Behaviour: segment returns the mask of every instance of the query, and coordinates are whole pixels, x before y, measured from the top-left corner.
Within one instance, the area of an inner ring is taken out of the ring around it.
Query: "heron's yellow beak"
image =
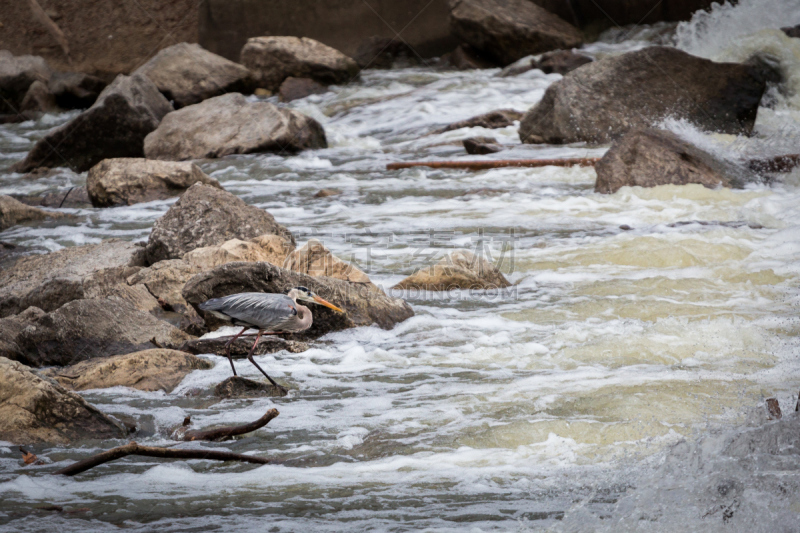
[[[313,299],[316,303],[324,306],[334,310],[335,311],[344,314],[345,312],[344,310],[334,305],[318,296],[314,295]]]

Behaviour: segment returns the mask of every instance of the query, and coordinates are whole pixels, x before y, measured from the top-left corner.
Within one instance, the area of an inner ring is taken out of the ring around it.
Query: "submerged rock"
[[[182,351],[163,349],[150,349],[127,354],[93,359],[62,368],[45,370],[42,374],[53,379],[66,388],[72,390],[82,390],[99,389],[120,386],[146,391],[159,391],[172,392],[188,374],[195,370],[213,368],[213,363]]]
[[[510,109],[504,109],[502,110],[496,110],[454,123],[434,131],[433,133],[437,134],[464,128],[482,127],[488,129],[498,129],[507,127],[513,125],[515,121],[523,119],[524,113]]]
[[[105,159],[90,170],[87,179],[87,190],[92,203],[96,207],[110,207],[120,205],[128,205],[179,196],[195,183],[200,183],[221,189],[222,188],[218,181],[208,176],[195,164],[188,162],[174,162],[158,161],[136,158]]]
[[[21,258],[11,267],[0,271],[0,317],[17,314],[32,306],[38,307],[46,311],[53,311],[69,301],[85,297],[85,281],[91,276],[95,282],[105,269],[112,269],[122,277],[131,275],[144,265],[144,249],[132,243],[112,239],[99,244],[66,248],[49,254],[27,256]]]
[[[465,249],[453,252],[434,265],[418,271],[395,285],[393,289],[406,290],[410,289],[436,291],[444,291],[456,289],[468,289],[479,290],[505,288],[511,285],[505,277],[497,268],[482,257],[478,257]]]
[[[44,443],[63,444],[83,439],[107,439],[124,438],[128,432],[117,422],[113,420],[76,394],[68,391],[55,382],[40,377],[22,364],[0,357],[0,420],[4,420],[0,427],[0,440],[20,444]]]
[[[240,261],[251,262],[265,261],[282,267],[288,255],[295,250],[294,244],[281,236],[272,234],[266,234],[247,241],[232,239],[218,246],[210,246],[197,249],[187,253],[183,256],[183,260],[189,264],[201,270],[207,270],[227,263]]]
[[[78,172],[86,171],[103,159],[118,157],[140,157],[144,155],[143,142],[146,136],[156,128],[163,117],[173,108],[149,79],[140,75],[127,76],[121,75],[102,92],[93,106],[65,124],[50,131],[36,143],[25,159],[12,167],[15,172],[27,172],[39,167],[67,166]]]
[[[325,277],[338,279],[350,282],[374,286],[367,275],[353,265],[343,261],[336,257],[317,239],[310,239],[303,247],[290,253],[283,262],[283,267],[292,271],[317,277]]]
[[[219,384],[215,387],[214,394],[219,397],[226,398],[272,397],[284,397],[289,393],[281,387],[276,387],[269,383],[265,382],[259,382],[238,376],[232,376]]]
[[[0,231],[4,230],[21,223],[44,220],[48,218],[63,218],[70,216],[60,213],[47,211],[27,205],[10,196],[0,195]]]
[[[332,278],[314,277],[294,272],[264,262],[254,263],[229,263],[197,275],[184,287],[183,296],[193,307],[209,299],[244,292],[286,293],[292,288],[300,286],[306,287],[330,302],[344,309],[346,314],[340,314],[321,306],[312,306],[313,324],[310,329],[296,336],[301,339],[313,339],[332,331],[376,324],[386,330],[414,315],[412,308],[402,299],[392,298],[368,285],[348,282]],[[208,324],[218,324],[219,320],[209,315],[205,317]]]
[[[500,152],[504,149],[503,146],[498,143],[496,139],[489,137],[472,137],[463,140],[462,143],[467,153],[473,155],[483,155]]]
[[[670,184],[674,185],[699,184],[709,188],[715,188],[720,186],[742,188],[746,183],[758,181],[758,177],[750,171],[706,152],[668,131],[652,129],[637,129],[630,132],[614,143],[611,148],[596,165],[597,179],[594,191],[607,194],[613,193],[625,186],[653,187]]]
[[[557,49],[569,49],[582,45],[582,37],[580,31],[570,24],[528,0],[454,0],[451,4],[450,26],[453,34],[476,49],[492,57],[502,65],[507,65],[528,55],[537,54]]]
[[[329,91],[325,86],[309,78],[302,78],[288,77],[281,85],[279,89],[279,97],[281,102],[289,102],[294,100],[301,99],[314,94],[322,94]]]
[[[268,102],[250,102],[241,94],[231,93],[206,100],[201,103],[185,107],[166,116],[158,128],[145,138],[144,151],[148,159],[181,160],[224,157],[228,155],[264,152],[297,152],[305,149],[326,148],[327,143],[323,127],[315,120],[291,109],[278,107]]]
[[[146,248],[146,255],[149,265],[167,259],[181,259],[187,252],[202,247],[221,244],[233,238],[242,239],[250,239],[267,234],[279,235],[294,245],[294,238],[286,228],[276,222],[268,212],[253,206],[249,206],[241,199],[226,191],[196,182],[163,216],[157,220],[151,233]]]
[[[262,355],[279,352],[285,350],[291,353],[301,353],[310,349],[309,345],[303,342],[288,340],[275,336],[262,336],[253,355]],[[219,337],[217,338],[208,338],[194,339],[187,342],[179,349],[183,351],[194,354],[213,354],[221,356],[227,356],[226,343],[231,339],[227,337]],[[240,337],[230,345],[231,356],[235,359],[245,358],[249,353],[254,343],[254,337]]]
[[[173,101],[176,109],[198,103],[209,98],[232,92],[251,94],[254,88],[254,81],[250,72],[247,68],[206,50],[199,45],[184,42],[163,49],[135,72],[149,77],[167,99]]]
[[[22,362],[30,366],[70,365],[93,358],[124,354],[155,348],[177,348],[190,339],[189,335],[150,314],[137,309],[127,302],[101,299],[82,299],[69,302],[58,309],[37,319],[19,335],[17,342],[23,353]]]
[[[13,114],[18,113],[22,102],[31,85],[37,81],[46,83],[52,74],[50,68],[42,57],[29,55],[17,56],[6,50],[0,50],[0,114],[8,113]]]
[[[708,131],[736,134],[749,134],[752,130],[760,101],[766,86],[759,69],[752,66],[729,63],[717,63],[690,55],[671,47],[649,47],[641,50],[607,58],[584,66],[570,73],[547,89],[542,100],[527,113],[520,126],[520,137],[523,142],[559,144],[577,142],[604,143],[617,138],[633,128],[648,127],[666,118],[686,119]]]
[[[357,77],[359,72],[358,64],[351,58],[336,50],[310,38],[285,36],[249,38],[241,52],[241,63],[253,72],[259,86],[274,91],[278,89],[285,79],[291,76],[298,78],[310,78],[324,85],[348,83]]]

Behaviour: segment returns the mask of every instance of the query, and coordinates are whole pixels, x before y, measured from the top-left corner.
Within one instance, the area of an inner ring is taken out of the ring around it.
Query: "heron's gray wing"
[[[232,318],[237,322],[254,326],[267,331],[280,331],[281,326],[297,314],[295,303],[291,298],[282,294],[258,293],[241,293],[220,298],[212,299],[199,305],[200,309],[219,312]]]

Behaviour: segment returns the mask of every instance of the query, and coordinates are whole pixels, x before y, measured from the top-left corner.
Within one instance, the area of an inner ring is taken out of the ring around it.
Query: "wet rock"
[[[149,79],[140,75],[127,76],[121,75],[102,92],[93,106],[65,124],[50,131],[35,145],[24,160],[13,167],[15,172],[27,172],[41,166],[52,167],[67,166],[78,172],[86,171],[103,159],[118,157],[140,157],[144,156],[143,143],[145,136],[156,128],[161,120],[173,108]]]
[[[286,390],[265,382],[259,382],[238,376],[232,376],[216,386],[214,392],[216,396],[223,398],[238,398],[261,397],[285,397],[288,393]]]
[[[83,278],[82,285],[83,291],[82,298],[104,299],[127,302],[140,311],[158,314],[161,308],[159,301],[149,292],[146,286],[142,285],[129,286],[125,281],[134,272],[139,271],[139,267],[117,267],[102,269],[90,274]]]
[[[479,290],[505,288],[511,285],[505,277],[497,268],[482,257],[478,257],[465,249],[453,252],[434,265],[418,271],[400,282],[392,289],[442,291],[457,289],[468,289]]]
[[[217,180],[209,177],[195,164],[188,162],[176,162],[158,161],[136,158],[120,158],[118,159],[105,159],[90,170],[87,179],[87,190],[92,203],[96,207],[110,207],[120,205],[132,205],[138,203],[164,199],[180,195],[196,182],[222,189]]]
[[[221,245],[201,248],[189,252],[182,257],[184,261],[200,270],[207,270],[227,263],[243,261],[250,262],[265,261],[281,267],[290,253],[294,251],[295,247],[293,243],[278,235],[268,234],[246,241],[235,239],[227,241]]]
[[[314,94],[322,94],[329,91],[325,86],[309,78],[302,78],[288,77],[281,85],[279,89],[279,97],[281,102],[289,102],[294,100],[301,99]]]
[[[792,38],[800,38],[800,25],[796,25],[798,26],[790,27],[785,27],[781,28],[781,32],[782,31],[788,36]]]
[[[184,42],[163,49],[135,72],[149,77],[167,99],[173,101],[175,109],[198,103],[209,98],[232,92],[247,94],[253,93],[254,81],[250,72],[247,68],[206,50],[199,45]]]
[[[755,67],[730,63],[718,63],[692,56],[674,48],[664,47],[649,47],[642,50],[608,58],[583,66],[549,87],[541,101],[527,113],[520,126],[520,137],[523,142],[559,144],[577,142],[604,143],[617,138],[633,128],[650,126],[666,118],[687,119],[705,130],[733,134],[749,134],[752,130],[760,100],[765,89],[765,82]]]
[[[57,106],[63,109],[86,109],[93,105],[107,84],[102,79],[80,72],[54,72],[48,83],[48,88],[54,96]]]
[[[324,277],[338,279],[350,282],[374,286],[367,275],[352,264],[343,261],[336,257],[317,239],[310,239],[303,247],[289,254],[282,266],[291,271],[318,277]]]
[[[0,50],[0,114],[16,115],[24,98],[30,87],[36,81],[47,83],[52,73],[45,60],[38,56],[25,55],[21,56],[15,56],[6,50]]]
[[[555,73],[563,75],[593,61],[591,57],[576,53],[570,50],[556,50],[558,51],[549,52],[542,54],[538,59],[534,57],[524,58],[518,62],[510,65],[497,76],[502,77],[506,77],[515,76],[534,69],[538,69],[547,74]]]
[[[303,342],[288,340],[275,336],[262,336],[254,354],[261,355],[275,353],[285,350],[291,353],[301,353],[311,349],[309,345]],[[221,356],[227,356],[225,345],[230,339],[225,337],[207,338],[190,340],[181,346],[180,350],[194,354],[213,354]],[[254,337],[241,337],[231,344],[231,356],[235,359],[241,359],[246,357],[251,349],[254,342]]]
[[[82,439],[111,439],[124,437],[128,434],[123,426],[98,410],[76,394],[68,391],[56,383],[38,376],[22,364],[0,357],[0,419],[4,421],[0,428],[0,440],[20,444],[44,443],[63,444]]]
[[[33,305],[47,311],[53,311],[69,301],[85,297],[84,280],[106,269],[132,269],[127,275],[132,275],[136,270],[144,265],[144,249],[132,243],[112,239],[99,244],[67,248],[48,254],[27,256],[19,259],[12,267],[0,271],[0,317],[17,314]]]
[[[61,208],[84,208],[91,207],[91,203],[86,186],[76,186],[56,192],[46,194],[41,200],[42,207]]]
[[[474,48],[492,57],[502,65],[507,65],[528,55],[537,54],[557,49],[569,49],[581,46],[582,38],[579,30],[555,15],[527,0],[456,0],[451,3],[450,27],[453,34]]]
[[[156,263],[147,268],[142,269],[127,278],[127,284],[131,286],[143,285],[154,298],[161,304],[162,308],[167,307],[174,312],[183,313],[192,310],[182,296],[181,292],[186,282],[201,270],[181,260],[164,260]]]
[[[294,37],[279,36],[275,37],[256,37],[248,39],[241,52],[241,63],[253,73],[259,86],[273,91],[278,89],[285,79],[291,76],[298,78],[310,78],[324,85],[348,83],[357,77],[359,72],[358,64],[351,58],[332,48],[312,39]]]
[[[167,259],[182,258],[187,252],[201,247],[221,244],[230,239],[250,239],[267,234],[279,235],[294,244],[294,238],[286,228],[276,222],[269,213],[253,206],[249,206],[242,200],[229,192],[198,183],[188,189],[174,205],[155,224],[146,247],[146,255],[149,265]]]
[[[386,329],[413,316],[413,310],[405,301],[387,296],[381,291],[362,284],[352,283],[331,278],[314,277],[294,272],[263,262],[255,263],[229,263],[197,275],[188,282],[183,291],[184,298],[195,307],[208,299],[244,292],[286,293],[292,288],[299,286],[307,287],[320,296],[345,310],[346,314],[340,314],[321,306],[313,306],[313,324],[309,330],[292,337],[302,339],[313,339],[332,331],[374,324]],[[213,317],[206,316],[206,322],[211,325],[215,324]]]
[[[495,129],[504,128],[513,125],[515,121],[521,120],[525,113],[509,109],[493,111],[461,121],[449,125],[434,131],[433,133],[437,134],[464,128],[480,127],[490,129]]]
[[[2,231],[16,225],[23,223],[44,220],[48,218],[64,218],[68,216],[61,213],[51,212],[27,205],[9,196],[0,195],[0,231]]]
[[[44,370],[41,375],[52,378],[67,389],[79,391],[123,386],[145,391],[159,391],[172,392],[188,374],[196,370],[213,368],[213,363],[182,351],[163,349],[150,349],[128,354],[93,359],[62,368]]]
[[[313,196],[316,198],[323,198],[340,195],[342,192],[336,189],[322,189]]]
[[[160,126],[145,139],[144,150],[148,159],[179,160],[223,157],[227,155],[266,152],[297,152],[305,149],[326,148],[327,144],[324,129],[317,121],[289,108],[279,108],[268,102],[250,102],[241,94],[231,93],[206,100],[201,103],[183,108],[166,116]]]
[[[473,137],[462,140],[462,143],[467,153],[473,155],[483,155],[500,152],[504,149],[497,141],[496,139],[489,137]]]
[[[22,101],[19,107],[20,111],[32,113],[39,113],[58,112],[59,108],[56,102],[55,97],[50,91],[46,83],[38,80],[31,84]]]
[[[18,338],[22,331],[34,321],[45,314],[43,310],[35,307],[31,307],[18,315],[14,315],[0,319],[0,356],[15,361],[20,361],[23,357],[23,352],[17,342]]]
[[[22,362],[30,366],[70,365],[93,358],[125,354],[153,348],[177,348],[190,339],[189,335],[143,311],[137,309],[127,302],[95,299],[84,299],[72,301],[36,320],[19,335],[17,342],[23,353]]]
[[[700,184],[709,188],[724,187],[743,187],[746,183],[757,181],[757,176],[748,170],[718,158],[683,140],[672,132],[653,129],[638,129],[630,132],[613,144],[611,148],[596,165],[597,178],[594,191],[607,194],[615,192],[624,186],[652,187],[670,184],[677,185]]]
[[[481,53],[475,50],[468,45],[461,44],[451,52],[442,57],[442,62],[459,70],[470,70],[494,68],[498,66],[495,62]]]
[[[375,36],[362,42],[357,49],[354,59],[360,68],[365,69],[369,68],[378,69],[390,69],[397,64],[404,67],[414,65],[418,63],[418,57],[415,51],[406,43],[402,40]]]

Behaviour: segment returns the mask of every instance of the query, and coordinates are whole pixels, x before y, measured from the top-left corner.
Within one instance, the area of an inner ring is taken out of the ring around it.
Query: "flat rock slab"
[[[285,350],[291,353],[301,353],[311,349],[307,343],[285,339],[275,336],[262,336],[254,355],[262,355],[276,353]],[[227,356],[225,345],[230,339],[229,337],[217,337],[219,338],[192,339],[181,346],[180,350],[193,354],[213,354],[221,356]],[[255,340],[254,336],[243,337],[231,344],[231,356],[235,359],[241,359],[246,358]]]
[[[274,386],[269,383],[259,382],[238,376],[232,376],[216,386],[214,392],[216,396],[223,398],[244,398],[267,397],[284,397],[289,393],[286,389]]]

